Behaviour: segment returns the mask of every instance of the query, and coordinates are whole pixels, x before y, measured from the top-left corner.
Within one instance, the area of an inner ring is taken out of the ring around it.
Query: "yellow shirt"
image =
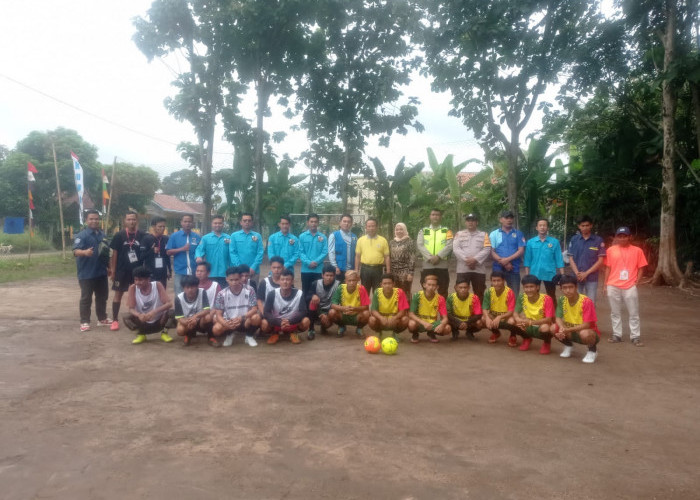
[[[357,240],[356,250],[356,254],[360,256],[360,260],[362,264],[373,265],[380,265],[384,264],[384,258],[389,255],[390,252],[388,242],[384,237],[377,235],[373,238],[369,238],[366,234]]]

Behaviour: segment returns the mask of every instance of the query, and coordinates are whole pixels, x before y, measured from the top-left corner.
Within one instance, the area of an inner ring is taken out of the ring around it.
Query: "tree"
[[[394,175],[389,175],[381,161],[377,158],[371,159],[375,172],[375,179],[374,188],[376,195],[374,206],[374,213],[379,220],[380,226],[385,225],[387,234],[393,234],[394,219],[401,221],[408,219],[408,208],[410,201],[411,179],[421,172],[424,167],[422,162],[409,167],[405,167],[405,157],[403,157],[394,169]]]
[[[408,125],[421,132],[422,126],[417,120],[416,99],[408,99],[408,103],[400,104],[402,93],[398,87],[409,83],[410,61],[404,61],[410,54],[411,49],[405,37],[406,26],[416,22],[415,14],[406,1],[328,0],[317,5],[317,27],[309,42],[306,76],[297,90],[297,105],[302,114],[302,127],[306,130],[308,139],[314,145],[309,154],[317,164],[327,163],[340,171],[340,176],[334,185],[342,200],[342,210],[347,212],[350,176],[363,171],[362,155],[366,146],[368,137],[378,135],[380,144],[388,145],[392,133],[406,134]]]
[[[688,80],[687,68],[683,68],[683,61],[689,61],[694,67],[696,77],[689,83],[692,88],[700,79],[697,74],[700,63],[697,58],[698,42],[693,40],[692,31],[697,30],[698,4],[696,0],[647,0],[640,2],[623,1],[623,7],[632,30],[638,51],[652,53],[661,46],[663,52],[662,69],[655,68],[661,80],[663,151],[661,166],[663,182],[661,188],[661,206],[658,265],[652,279],[653,284],[683,285],[683,275],[678,265],[677,255],[676,226],[677,198],[676,165],[679,159],[676,130],[677,125],[678,91]],[[696,103],[695,108],[696,131],[700,113]],[[697,55],[693,58],[685,57],[692,49]],[[687,167],[692,172],[692,166],[686,161]]]
[[[163,193],[174,196],[186,202],[193,202],[202,200],[202,182],[196,171],[191,169],[181,169],[164,177],[161,184]]]
[[[79,225],[79,215],[77,210],[72,211],[66,210],[65,201],[76,194],[76,187],[71,152],[75,153],[80,159],[85,178],[85,189],[93,200],[101,199],[101,166],[97,161],[97,147],[86,142],[76,131],[60,127],[54,130],[44,132],[34,131],[18,142],[15,149],[3,163],[0,173],[0,194],[2,211],[9,215],[26,215],[28,210],[27,199],[27,161],[31,161],[38,170],[34,191],[34,222],[41,225],[49,225],[53,228],[59,228],[59,219],[58,200],[52,143],[55,147],[62,201],[64,202],[64,215],[66,225]]]
[[[507,181],[507,196],[509,208],[517,214],[518,203],[517,166],[522,157],[521,134],[529,122],[545,90],[556,87],[563,92],[573,87],[586,88],[603,77],[603,68],[612,64],[620,50],[621,29],[615,22],[603,22],[598,10],[598,3],[586,0],[538,1],[499,0],[487,2],[476,0],[418,0],[424,8],[427,25],[415,35],[421,41],[425,52],[425,69],[433,78],[433,90],[452,92],[452,115],[459,116],[488,150],[500,145],[505,151],[508,166]]]
[[[232,79],[231,42],[231,4],[222,0],[155,0],[145,18],[138,17],[134,22],[137,31],[134,37],[135,44],[149,60],[175,52],[182,54],[189,64],[189,71],[181,73],[172,84],[180,90],[176,96],[165,100],[166,109],[178,120],[187,121],[193,126],[197,140],[202,181],[203,202],[205,207],[204,220],[205,228],[210,225],[213,194],[212,185],[212,162],[217,114],[221,112],[227,92],[236,95],[241,91],[241,86]],[[237,102],[236,99],[229,99],[228,103]]]
[[[115,166],[115,173],[112,187],[111,219],[118,222],[124,215],[127,210],[134,210],[140,213],[145,213],[147,205],[153,198],[156,190],[160,188],[159,175],[152,169],[144,165],[139,166],[118,161]]]

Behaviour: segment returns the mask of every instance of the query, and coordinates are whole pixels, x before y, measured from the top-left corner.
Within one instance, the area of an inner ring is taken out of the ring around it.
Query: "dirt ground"
[[[672,289],[641,288],[643,348],[602,342],[595,365],[581,364],[584,349],[577,345],[573,359],[560,359],[561,346],[555,343],[551,356],[538,355],[539,340],[528,353],[506,347],[505,341],[490,346],[483,331],[478,342],[401,343],[397,356],[368,355],[352,333],[345,338],[325,337],[296,346],[287,342],[250,348],[237,339],[233,347],[215,350],[201,342],[189,348],[153,338],[142,346],[131,346],[131,333],[94,327],[89,333],[78,332],[78,285],[74,277],[0,286],[0,496],[4,499],[349,499],[698,498],[700,494],[700,339],[697,315],[700,299]],[[603,338],[610,333],[609,309],[604,299],[598,303]]]

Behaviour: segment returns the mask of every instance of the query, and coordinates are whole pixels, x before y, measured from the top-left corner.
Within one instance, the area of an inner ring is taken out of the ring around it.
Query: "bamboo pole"
[[[64,222],[62,206],[62,199],[59,179],[57,161],[55,146],[54,142],[52,137],[51,141],[53,156],[55,171],[57,191],[57,195],[59,207],[60,224],[61,230],[62,252],[62,256],[63,260],[66,260],[66,246],[65,239]]]

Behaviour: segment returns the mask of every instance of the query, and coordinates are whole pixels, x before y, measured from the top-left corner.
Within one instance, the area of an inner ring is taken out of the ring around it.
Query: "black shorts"
[[[124,292],[128,291],[130,285],[134,282],[131,268],[119,268],[115,270],[115,274],[112,286],[112,291],[119,291]]]

